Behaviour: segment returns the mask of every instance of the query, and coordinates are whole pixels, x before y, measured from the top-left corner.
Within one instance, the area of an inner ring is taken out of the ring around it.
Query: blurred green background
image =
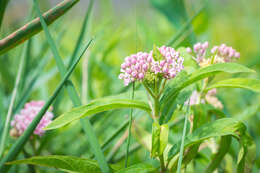
[[[167,43],[182,27],[186,21],[198,11],[206,2],[202,0],[112,0],[100,0],[94,2],[94,6],[84,38],[84,43],[94,36],[94,42],[73,74],[71,78],[81,96],[82,102],[86,103],[93,99],[122,92],[128,90],[118,78],[120,67],[124,57],[138,51],[148,51],[152,49],[153,44],[160,46]],[[206,4],[206,8],[197,16],[188,30],[172,46],[190,46],[197,41],[209,41],[210,46],[225,43],[239,51],[241,55],[239,62],[255,70],[256,74],[250,74],[252,78],[260,78],[260,1],[254,0],[211,0]],[[61,78],[57,70],[56,65],[46,41],[45,35],[41,32],[31,40],[30,60],[27,62],[28,76],[23,88],[31,88],[32,93],[27,100],[46,100],[54,90]],[[229,116],[237,116],[246,123],[249,131],[257,146],[257,159],[254,171],[260,170],[260,113],[259,109],[260,103],[260,96],[252,92],[239,89],[219,89],[218,96],[224,104],[224,112]],[[89,1],[82,0],[62,17],[49,26],[52,35],[55,39],[61,55],[63,59],[67,64],[75,46],[88,5]],[[89,157],[91,153],[77,121],[69,126],[47,134],[41,139],[42,155],[50,154],[65,154]],[[3,126],[9,104],[23,46],[23,44],[5,54],[0,56],[0,130]],[[1,39],[8,35],[25,24],[32,7],[32,1],[18,0],[11,0],[8,4],[0,34]],[[128,110],[120,111],[104,112],[105,116],[97,116],[91,120],[101,142],[127,118]],[[57,116],[73,107],[66,91],[60,94],[54,105],[54,111]],[[149,159],[149,153],[140,147],[130,158],[131,163]],[[151,120],[141,112],[136,111],[133,115],[141,121],[149,132]],[[61,1],[46,0],[39,1],[42,12],[46,11]],[[125,142],[118,152],[112,157],[111,162],[120,160],[120,156],[124,154]],[[183,125],[182,123],[173,128],[173,132],[180,132]],[[239,145],[233,140],[234,149]],[[135,146],[136,142],[134,138],[131,146]],[[181,136],[175,135],[172,139],[177,139]],[[9,148],[11,144],[13,139],[9,139]],[[113,145],[105,152],[108,154]],[[224,74],[217,78],[226,78]],[[17,96],[22,97],[23,90]],[[42,68],[37,75],[37,69]],[[202,168],[205,163],[201,161]],[[12,170],[16,172],[17,167]]]

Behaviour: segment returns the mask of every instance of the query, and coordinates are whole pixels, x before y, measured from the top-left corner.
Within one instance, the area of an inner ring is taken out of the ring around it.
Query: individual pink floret
[[[20,113],[15,115],[13,120],[11,122],[11,126],[14,128],[10,131],[16,133],[10,133],[17,137],[22,135],[32,121],[44,105],[46,103],[43,101],[32,101],[27,103],[26,103],[24,107],[20,112]],[[45,131],[42,129],[45,127],[50,123],[51,123],[53,117],[53,113],[49,111],[47,111],[34,131],[34,134],[37,135],[41,136],[43,135]]]

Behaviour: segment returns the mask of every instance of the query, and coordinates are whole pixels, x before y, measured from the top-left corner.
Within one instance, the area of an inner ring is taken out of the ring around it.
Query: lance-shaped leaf
[[[255,159],[255,145],[251,138],[247,133],[246,130],[246,126],[241,122],[231,118],[223,118],[206,124],[197,129],[191,134],[187,136],[186,137],[184,143],[184,148],[187,149],[187,148],[203,142],[203,141],[213,137],[232,136],[236,138],[240,142],[241,146],[240,152],[238,159],[238,171],[249,171],[252,167],[253,160]],[[170,166],[171,167],[175,165],[178,157],[178,153],[180,149],[180,141],[176,142],[171,149],[168,154],[168,158],[169,162],[172,159]]]
[[[81,118],[101,112],[102,112],[114,109],[131,108],[136,108],[141,109],[150,113],[150,108],[148,104],[142,101],[136,100],[125,99],[113,97],[106,97],[108,98],[97,99],[90,102],[89,104],[75,108],[68,112],[67,112],[60,116],[45,128],[47,130],[55,129],[66,125],[72,122]]]
[[[152,165],[144,163],[139,163],[141,164],[136,164],[120,170],[115,173],[154,173],[158,172],[157,168],[154,168]]]
[[[22,43],[27,40],[34,35],[38,33],[42,30],[42,28],[39,17],[38,17],[25,25],[6,37],[1,40],[0,41],[0,55],[4,53]],[[48,26],[52,23],[57,19],[68,11],[72,6],[76,4],[79,0],[64,0],[64,1],[58,4],[53,8],[43,14],[43,16]]]
[[[6,164],[30,164],[35,165],[48,167],[53,168],[57,168],[63,171],[70,172],[83,173],[90,172],[97,173],[101,173],[101,170],[98,165],[96,161],[84,158],[82,158],[71,156],[53,155],[49,155],[51,156],[39,156],[28,158],[29,159],[17,160]]]
[[[232,79],[228,79],[220,81],[217,82],[208,87],[206,90],[209,90],[215,88],[241,88],[251,90],[256,92],[260,92],[260,80],[256,79],[246,78],[234,78]]]
[[[234,63],[217,63],[219,64],[214,64],[197,70],[191,74],[189,75],[185,74],[184,72],[179,74],[169,85],[165,91],[162,98],[160,100],[160,106],[163,113],[162,115],[168,117],[169,117],[172,116],[167,114],[172,114],[172,105],[177,97],[180,91],[184,88],[200,80],[216,74],[221,72],[230,73],[254,72],[254,71],[242,65]]]

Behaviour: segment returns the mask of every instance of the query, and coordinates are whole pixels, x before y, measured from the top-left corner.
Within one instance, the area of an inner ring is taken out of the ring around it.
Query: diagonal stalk
[[[93,128],[88,118],[83,118],[85,119],[80,119],[80,122],[91,146],[94,153],[101,169],[104,173],[110,172],[108,165],[106,161],[103,153],[99,144]],[[39,17],[46,36],[48,42],[52,51],[59,71],[62,77],[63,77],[66,71],[65,65],[64,64],[60,56],[53,40],[49,31],[46,23],[40,11],[39,6],[37,0],[33,0],[36,10],[37,14]],[[71,81],[68,81],[66,85],[69,95],[75,107],[76,106],[80,106],[81,102],[79,97]]]
[[[0,55],[6,52],[22,43],[38,33],[42,30],[41,24],[39,20],[39,18],[37,18],[33,20],[9,35],[1,40],[0,41]],[[64,1],[56,5],[56,6],[45,13],[43,15],[47,23],[47,25],[49,25],[64,14],[80,0],[64,0]]]

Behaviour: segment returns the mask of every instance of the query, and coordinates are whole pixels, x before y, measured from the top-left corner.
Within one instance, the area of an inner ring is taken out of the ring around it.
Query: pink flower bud
[[[201,43],[196,43],[198,44],[195,44],[193,48],[196,53],[197,51],[198,53],[199,49],[201,49]]]
[[[147,64],[143,64],[143,66],[142,67],[144,71],[147,71],[148,67],[148,65]]]
[[[192,49],[189,47],[186,48],[187,53],[191,54],[192,53]]]
[[[144,78],[144,74],[143,73],[139,73],[138,75],[139,79],[143,79]]]
[[[214,46],[211,50],[211,53],[214,54],[217,52],[218,48],[218,46]]]
[[[209,45],[207,41],[202,44],[202,49],[204,49],[204,50],[208,48]]]
[[[240,53],[238,52],[236,52],[234,56],[236,58],[240,58]]]

